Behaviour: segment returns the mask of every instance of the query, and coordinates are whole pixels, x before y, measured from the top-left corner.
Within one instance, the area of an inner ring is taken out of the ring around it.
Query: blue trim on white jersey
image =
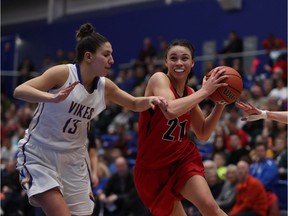
[[[79,64],[75,64],[77,71],[77,75],[79,80],[82,85],[83,85],[82,76],[81,78],[80,68]],[[100,77],[96,77],[94,81],[94,89],[97,89],[99,80],[100,80]]]

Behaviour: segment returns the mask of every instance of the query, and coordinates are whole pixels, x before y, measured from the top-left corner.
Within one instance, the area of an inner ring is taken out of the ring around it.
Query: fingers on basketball
[[[226,75],[227,77],[228,78],[222,81],[228,84],[228,85],[224,87],[220,87],[213,93],[208,97],[214,102],[224,101],[229,104],[235,102],[240,96],[243,89],[243,81],[241,76],[239,72],[234,69],[234,68],[226,66],[222,66],[225,67],[225,72],[221,75]],[[206,75],[208,79],[209,79],[211,71]]]

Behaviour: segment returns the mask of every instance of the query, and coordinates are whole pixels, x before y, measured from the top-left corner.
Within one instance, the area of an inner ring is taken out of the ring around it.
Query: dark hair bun
[[[81,25],[79,29],[79,30],[76,31],[76,40],[78,41],[85,37],[90,35],[94,32],[94,28],[92,24],[88,23]]]

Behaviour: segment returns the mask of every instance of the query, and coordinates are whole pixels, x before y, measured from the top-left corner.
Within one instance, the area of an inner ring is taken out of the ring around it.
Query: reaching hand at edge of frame
[[[249,103],[250,104],[247,104],[243,102],[237,102],[234,104],[246,114],[246,116],[241,118],[242,121],[254,121],[262,119],[267,119],[267,115],[266,111],[261,110],[256,107],[253,105]]]
[[[246,116],[240,119],[243,121],[254,121],[262,119],[267,119],[275,121],[286,124],[288,124],[288,111],[267,111],[256,108],[255,106],[251,104],[247,104],[242,102],[235,102],[236,106],[243,111],[246,115]]]

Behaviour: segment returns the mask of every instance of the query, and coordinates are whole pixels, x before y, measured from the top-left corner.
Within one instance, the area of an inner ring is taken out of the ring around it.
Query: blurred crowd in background
[[[261,120],[253,122],[244,122],[240,120],[243,115],[232,103],[227,106],[214,132],[207,142],[198,141],[191,130],[190,136],[192,141],[196,143],[202,156],[205,169],[205,177],[215,199],[224,211],[229,212],[236,203],[237,197],[236,189],[241,173],[237,165],[240,160],[245,160],[249,165],[248,174],[256,178],[264,186],[266,193],[258,196],[266,196],[268,203],[267,216],[277,216],[287,209],[287,125],[269,120]],[[142,204],[137,195],[133,181],[133,170],[137,153],[138,114],[107,102],[107,108],[97,118],[92,120],[86,145],[96,149],[99,162],[98,169],[99,185],[93,189],[96,201],[95,210],[95,215],[136,216],[149,215],[148,211]],[[237,32],[231,31],[229,35],[228,42],[218,53],[223,57],[207,63],[203,71],[209,72],[213,68],[220,65],[231,66],[240,72],[244,82],[244,88],[239,100],[252,104],[263,110],[271,110],[276,111],[287,110],[287,45],[284,40],[274,35],[269,35],[262,43],[262,48],[266,50],[266,62],[260,62],[256,55],[248,72],[243,69],[243,60],[241,55],[229,55],[243,52],[243,44],[241,38],[237,37]],[[18,174],[15,168],[16,163],[17,143],[23,136],[25,131],[29,124],[37,104],[26,103],[10,98],[2,88],[1,96],[1,215],[33,215],[38,216],[43,215],[41,210],[30,206],[26,196],[18,182]],[[107,76],[116,83],[119,87],[135,96],[143,96],[147,82],[152,74],[158,71],[166,71],[163,59],[169,41],[162,40],[156,47],[149,37],[143,39],[143,49],[140,50],[133,63],[112,72]],[[60,48],[56,52],[55,58],[47,55],[43,60],[43,67],[38,70],[40,74],[53,65],[60,64],[73,63],[75,58],[75,51],[65,51]],[[26,56],[18,68],[18,74],[17,85],[37,76],[36,69],[33,65],[33,60]],[[182,201],[188,216],[200,215],[196,208],[190,203],[184,200]],[[208,98],[199,104],[205,114],[209,114],[214,104]],[[187,83],[197,91],[203,82],[193,75]],[[108,197],[116,194],[117,198],[109,201],[101,199],[103,193]]]

